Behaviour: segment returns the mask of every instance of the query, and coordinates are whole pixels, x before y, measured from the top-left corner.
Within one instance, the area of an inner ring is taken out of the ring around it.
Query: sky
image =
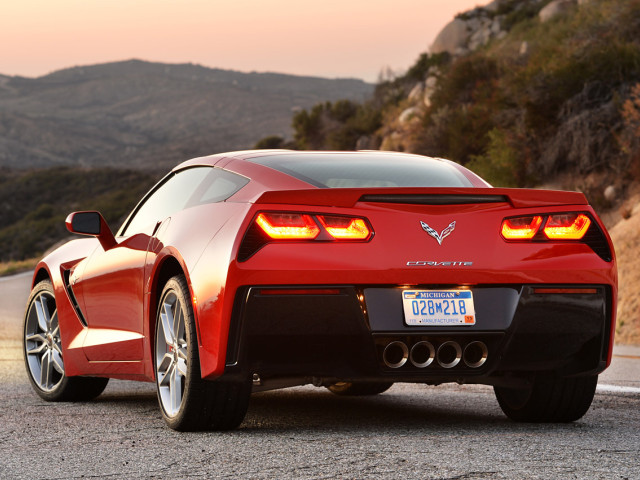
[[[399,73],[411,66],[422,52],[426,51],[439,31],[458,13],[489,2],[489,0],[139,0],[0,0],[0,74],[37,77],[62,68],[124,60],[133,58],[168,63],[197,63],[205,66],[243,71],[276,72],[336,78],[341,77],[359,78],[375,82],[381,70],[388,67]]]

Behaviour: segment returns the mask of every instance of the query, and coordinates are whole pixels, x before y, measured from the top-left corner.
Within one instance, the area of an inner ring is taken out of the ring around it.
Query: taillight
[[[260,212],[255,218],[248,229],[242,242],[238,254],[238,261],[245,261],[266,244],[274,242],[289,241],[360,242],[367,242],[373,237],[373,231],[367,219],[360,217],[293,212]]]
[[[310,215],[294,213],[261,213],[256,217],[255,221],[271,239],[289,240],[312,239],[316,238],[320,232],[319,227]]]
[[[548,220],[545,225],[544,230],[544,234],[550,239],[580,240],[584,237],[591,224],[590,218],[584,214],[570,213],[568,214],[558,214],[550,215]]]
[[[371,234],[371,232],[365,220],[361,218],[357,218],[338,216],[332,216],[320,215],[318,218],[321,224],[332,237],[339,240],[365,240],[369,238]]]
[[[528,241],[534,242],[565,241],[578,241],[587,245],[603,260],[609,262],[613,260],[611,247],[606,235],[589,214],[577,212],[564,212],[558,213],[505,218],[502,222],[501,233],[505,240],[517,242]]]
[[[502,236],[507,240],[566,240],[582,240],[587,233],[592,222],[588,215],[581,213],[558,213],[560,214],[542,215],[535,215],[507,218],[503,220],[501,230]]]
[[[538,231],[543,220],[542,216],[526,216],[524,217],[509,218],[503,220],[501,232],[503,237],[508,240],[521,240],[532,239]]]

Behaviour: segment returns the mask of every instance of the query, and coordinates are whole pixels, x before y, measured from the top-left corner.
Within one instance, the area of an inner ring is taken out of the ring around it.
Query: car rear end
[[[533,374],[548,372],[563,376],[594,375],[606,368],[610,358],[615,312],[616,284],[615,260],[605,228],[581,194],[485,188],[371,188],[274,192],[265,194],[253,205],[229,275],[238,284],[226,357],[226,373],[254,374],[261,385],[289,380],[327,384],[337,381],[400,381],[429,383],[456,382],[514,385]],[[344,233],[355,229],[354,237]]]

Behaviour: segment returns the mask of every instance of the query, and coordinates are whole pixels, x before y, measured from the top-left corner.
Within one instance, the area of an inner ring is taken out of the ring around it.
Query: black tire
[[[108,378],[90,377],[67,377],[65,372],[61,346],[61,334],[58,323],[56,302],[53,286],[49,280],[42,280],[32,290],[27,303],[23,327],[23,354],[28,377],[35,392],[43,399],[51,402],[68,401],[88,401],[100,395],[108,384]]]
[[[376,395],[384,392],[390,388],[393,384],[392,382],[338,382],[325,388],[337,395],[342,396],[361,396]]]
[[[236,428],[243,420],[247,410],[251,391],[251,381],[209,381],[201,379],[201,373],[196,329],[190,293],[184,275],[179,275],[171,278],[164,286],[157,311],[156,323],[154,363],[159,404],[163,417],[170,428],[181,431],[224,430]]]
[[[597,384],[598,376],[593,376],[569,378],[559,378],[550,376],[536,376],[531,387],[527,389],[512,389],[494,386],[494,391],[499,404],[506,416],[515,421],[540,423],[547,422],[563,423],[576,421],[588,411],[594,396]]]

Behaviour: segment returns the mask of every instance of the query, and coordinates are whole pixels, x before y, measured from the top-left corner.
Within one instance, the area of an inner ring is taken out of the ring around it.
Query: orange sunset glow
[[[395,70],[406,69],[429,46],[440,29],[458,13],[488,2],[480,0],[326,0],[312,2],[300,0],[57,0],[23,0],[19,2],[3,2],[0,12],[2,23],[0,30],[0,75],[40,76],[61,68],[135,58],[168,63],[198,63],[206,66],[245,71],[268,71],[328,77],[355,77],[374,82],[382,68],[389,67]]]

